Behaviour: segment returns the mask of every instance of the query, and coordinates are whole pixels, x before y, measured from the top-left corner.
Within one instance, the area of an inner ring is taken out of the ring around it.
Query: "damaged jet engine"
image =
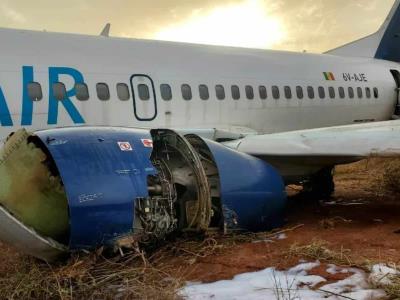
[[[0,152],[0,239],[26,253],[47,261],[55,260],[69,251],[90,250],[103,246],[117,249],[133,242],[146,243],[162,239],[173,233],[189,231],[202,233],[210,228],[219,228],[223,230],[256,230],[272,228],[281,224],[286,197],[283,180],[276,170],[263,161],[251,156],[230,149],[220,144],[192,135],[182,136],[174,131],[165,129],[150,130],[104,127],[79,127],[47,130],[29,133],[23,129],[11,135]]]

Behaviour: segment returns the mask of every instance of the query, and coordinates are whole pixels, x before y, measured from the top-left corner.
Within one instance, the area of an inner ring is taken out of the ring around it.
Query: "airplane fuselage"
[[[192,128],[221,128],[230,131],[250,129],[258,133],[271,133],[391,119],[397,99],[396,84],[390,71],[399,69],[399,64],[370,58],[340,57],[336,56],[185,44],[177,43],[24,31],[1,29],[0,36],[2,43],[0,50],[0,139],[4,140],[9,133],[21,127],[33,130],[57,127],[85,125],[101,125],[139,127]],[[42,98],[38,99],[32,97],[39,85]],[[65,86],[65,92],[59,90],[60,83]],[[33,89],[29,85],[33,82],[38,84]],[[88,90],[82,92],[84,85]]]

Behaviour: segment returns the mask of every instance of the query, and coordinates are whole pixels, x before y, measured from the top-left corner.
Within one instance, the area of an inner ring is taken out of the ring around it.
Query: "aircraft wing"
[[[211,140],[220,142],[224,141],[237,140],[253,135],[258,135],[259,133],[255,130],[251,128],[247,127],[239,126],[226,126],[216,125],[216,126],[204,128],[172,128],[178,132],[182,135],[191,134],[195,134],[204,138]]]
[[[261,158],[278,168],[284,178],[288,181],[296,181],[305,175],[310,175],[324,167],[353,162],[371,156],[378,156],[383,157],[398,156],[400,152],[400,121],[398,120],[351,125],[296,131],[283,133],[249,136],[237,141],[225,143],[227,146],[248,154]]]

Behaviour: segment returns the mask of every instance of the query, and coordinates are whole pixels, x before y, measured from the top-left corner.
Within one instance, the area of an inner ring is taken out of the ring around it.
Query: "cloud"
[[[83,33],[97,35],[108,21],[112,24],[112,35],[139,38],[155,38],[159,32],[167,32],[184,37],[184,41],[193,41],[194,35],[186,32],[190,29],[194,30],[198,38],[207,43],[212,33],[214,43],[242,45],[248,43],[247,47],[258,47],[298,51],[305,49],[309,52],[322,52],[374,32],[385,18],[394,0],[335,0],[331,1],[319,0],[153,0],[149,1],[135,0],[71,0],[64,2],[49,0],[30,1],[24,0],[0,0],[0,26],[7,27],[54,31]]]
[[[288,33],[288,38],[273,47],[276,49],[281,49],[297,51],[306,50],[309,52],[323,52],[367,35],[377,30],[393,4],[393,0],[355,0],[351,1],[345,0],[326,1],[306,0],[299,1],[293,0],[276,0],[282,5],[273,13],[280,16],[285,27]]]
[[[270,15],[268,7],[265,6],[265,2],[261,0],[245,0],[241,2],[232,4],[224,4],[208,10],[197,8],[193,9],[188,18],[182,21],[163,28],[152,36],[157,39],[209,44],[220,45],[239,46],[259,48],[268,48],[285,38],[286,34],[285,30],[278,17]]]
[[[0,12],[7,18],[14,23],[23,24],[27,22],[27,18],[21,13],[11,7],[6,4],[2,4],[0,7]]]

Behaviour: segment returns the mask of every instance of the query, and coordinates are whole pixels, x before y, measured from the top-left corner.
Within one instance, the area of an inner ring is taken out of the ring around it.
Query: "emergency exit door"
[[[394,78],[396,85],[396,95],[397,99],[393,118],[394,116],[397,120],[400,115],[400,72],[397,70],[390,70],[391,73]]]
[[[154,84],[153,80],[147,75],[140,74],[136,74],[131,76],[131,86],[133,98],[134,113],[137,120],[142,121],[151,121],[155,119],[157,115],[157,105]]]

